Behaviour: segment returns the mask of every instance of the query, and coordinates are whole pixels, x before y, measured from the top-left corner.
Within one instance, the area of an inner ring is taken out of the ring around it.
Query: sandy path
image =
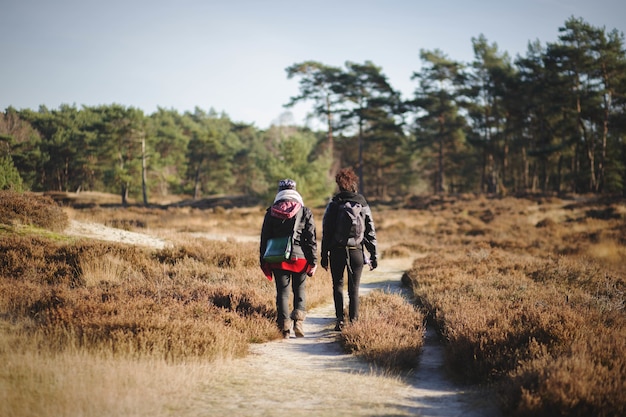
[[[105,226],[101,224],[93,222],[84,222],[71,219],[68,227],[64,233],[71,236],[77,236],[100,240],[152,247],[159,249],[163,248],[168,244],[165,240],[142,233],[128,231],[124,230]]]
[[[211,415],[266,416],[393,416],[413,415],[434,416],[498,416],[497,408],[482,395],[459,388],[446,378],[443,368],[443,350],[432,331],[427,333],[426,345],[420,360],[420,365],[410,377],[403,378],[381,374],[373,370],[364,362],[342,352],[334,331],[334,310],[331,303],[322,307],[310,310],[305,324],[305,338],[292,337],[288,340],[253,345],[249,357],[227,364],[228,370],[216,371],[215,379],[207,382],[194,407]],[[400,281],[402,274],[410,265],[410,259],[383,260],[376,270],[363,272],[361,295],[376,288],[401,292]]]

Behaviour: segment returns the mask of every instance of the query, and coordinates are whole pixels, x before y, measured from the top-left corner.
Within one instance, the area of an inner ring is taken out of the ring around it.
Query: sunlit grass
[[[422,347],[425,328],[422,324],[424,320],[424,316],[398,294],[390,294],[379,291],[375,291],[362,298],[361,303],[359,321],[348,324],[342,332],[342,343],[348,351],[369,361],[383,367],[395,370],[409,370],[417,366]]]
[[[80,351],[67,351],[52,353],[45,353],[29,350],[16,352],[3,346],[0,350],[0,360],[3,365],[0,369],[0,416],[79,416],[147,416],[176,414],[175,410],[185,410],[204,382],[211,378],[214,371],[211,367],[198,361],[173,364],[158,360],[103,357],[97,354]]]
[[[264,208],[223,209],[103,207],[95,199],[80,209],[63,208],[69,218],[99,223],[166,238],[172,244],[160,249],[78,239],[57,239],[63,234],[39,225],[60,217],[57,208],[33,221],[27,215],[0,226],[0,361],[8,365],[0,371],[0,415],[134,415],[175,414],[194,402],[189,397],[220,363],[246,355],[249,344],[281,337],[275,327],[274,284],[266,280],[258,267],[258,237]],[[376,292],[362,298],[362,319],[342,332],[346,349],[383,367],[407,369],[419,361],[425,314],[447,340],[447,366],[468,381],[498,384],[507,415],[624,415],[626,334],[624,322],[626,208],[620,203],[569,203],[556,198],[520,199],[464,195],[425,197],[408,201],[416,208],[394,209],[374,208],[382,262],[396,257],[415,257],[416,263],[403,280],[413,290],[419,301],[417,311],[399,296]],[[331,280],[327,271],[321,270],[306,283],[308,308],[330,301]],[[250,240],[210,240],[210,236],[224,234],[224,230]],[[321,223],[322,209],[315,209],[315,216]],[[20,200],[21,207],[29,207],[28,200]],[[36,217],[42,210],[29,211]]]
[[[458,216],[453,205],[432,214],[457,225],[447,225],[446,229],[458,232],[441,234],[427,257],[416,261],[406,280],[446,341],[448,367],[467,381],[498,384],[506,415],[525,416],[553,416],[623,415],[626,409],[622,393],[626,387],[626,319],[624,315],[626,291],[623,233],[626,219],[612,214],[624,210],[604,209],[602,204],[578,204],[574,206],[551,201],[548,208],[513,199],[502,199],[487,203],[481,200],[458,205],[468,216],[483,217],[483,225]],[[416,234],[416,240],[431,239],[431,234]],[[588,213],[596,213],[594,218],[587,217]]]

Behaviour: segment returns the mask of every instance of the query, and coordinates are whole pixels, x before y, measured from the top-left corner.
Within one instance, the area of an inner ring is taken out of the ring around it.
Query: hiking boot
[[[290,333],[292,325],[292,321],[289,319],[285,319],[281,326],[279,323],[279,329],[283,337],[283,339],[287,339],[290,337]]]
[[[344,322],[340,320],[338,320],[334,329],[334,331],[342,331],[342,330],[344,326]]]
[[[304,337],[303,323],[306,316],[306,312],[302,310],[296,309],[297,310],[293,310],[290,317],[291,317],[294,323],[294,330],[296,337]]]
[[[294,328],[294,330],[296,337],[304,337],[303,322],[299,320],[297,321],[295,321]]]

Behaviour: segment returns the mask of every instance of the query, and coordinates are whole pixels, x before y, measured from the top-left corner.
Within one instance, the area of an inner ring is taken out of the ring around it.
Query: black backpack
[[[363,207],[359,202],[346,201],[339,204],[336,224],[334,238],[340,246],[356,247],[363,241],[365,228],[364,219],[364,215],[362,211]]]

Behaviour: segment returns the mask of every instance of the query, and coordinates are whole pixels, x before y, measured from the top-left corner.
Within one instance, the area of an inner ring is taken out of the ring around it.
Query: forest
[[[322,203],[332,191],[332,174],[338,167],[353,166],[359,173],[363,193],[374,202],[400,201],[414,194],[486,193],[500,195],[592,193],[626,195],[626,56],[623,33],[591,25],[580,18],[570,17],[560,29],[556,42],[529,42],[525,56],[511,57],[482,35],[472,39],[474,61],[458,62],[439,50],[420,50],[421,68],[412,75],[415,87],[414,97],[404,98],[390,83],[382,68],[369,61],[358,63],[348,61],[341,68],[314,61],[297,62],[285,69],[287,77],[299,83],[299,94],[285,102],[286,108],[302,101],[311,105],[311,115],[324,124],[321,131],[295,125],[275,125],[263,131],[250,123],[231,120],[227,114],[199,108],[182,113],[174,109],[161,108],[151,114],[118,103],[94,106],[61,105],[57,110],[41,106],[38,110],[7,108],[0,115],[0,189],[43,191],[100,191],[117,193],[125,205],[132,199],[148,205],[152,199],[181,194],[197,199],[217,195],[244,195],[264,200],[274,191],[277,178],[294,177],[307,200]]]

